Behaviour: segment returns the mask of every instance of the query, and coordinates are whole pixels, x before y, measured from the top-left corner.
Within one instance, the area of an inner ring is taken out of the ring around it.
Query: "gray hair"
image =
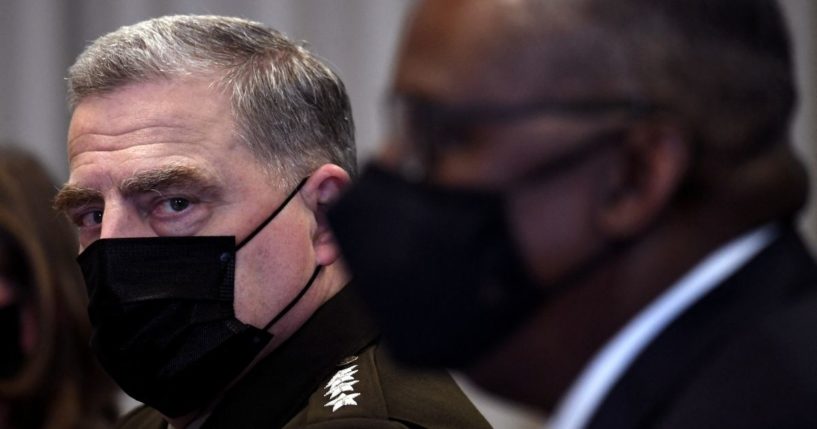
[[[354,128],[349,99],[342,81],[327,65],[301,45],[292,41],[279,32],[256,22],[230,17],[180,15],[156,18],[121,28],[97,39],[81,53],[67,74],[69,103],[72,109],[86,97],[112,91],[131,83],[178,78],[195,74],[215,76],[214,84],[229,94],[238,137],[246,143],[259,160],[288,185],[293,184],[323,163],[329,162],[337,164],[354,176],[356,169]]]

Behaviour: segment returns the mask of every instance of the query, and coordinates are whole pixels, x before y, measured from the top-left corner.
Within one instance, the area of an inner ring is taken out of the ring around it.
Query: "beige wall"
[[[795,145],[808,165],[812,181],[812,187],[809,206],[801,218],[801,226],[809,239],[813,250],[817,250],[817,3],[812,0],[782,0],[795,36],[794,41],[795,51],[798,67],[798,79],[801,98],[800,107],[793,128],[793,137]]]

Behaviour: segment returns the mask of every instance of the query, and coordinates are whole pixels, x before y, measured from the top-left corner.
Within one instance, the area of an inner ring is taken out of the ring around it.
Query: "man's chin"
[[[535,317],[515,330],[504,340],[488,351],[475,362],[460,371],[482,389],[517,403],[529,406],[546,413],[551,411],[557,399],[559,380],[543,379],[543,364],[547,353],[553,353],[537,341],[543,336],[538,321]]]
[[[531,382],[521,378],[518,369],[520,362],[509,357],[501,357],[496,353],[492,353],[461,372],[476,385],[488,392],[514,402],[534,407],[541,407],[541,398],[536,398],[542,392],[529,391]]]

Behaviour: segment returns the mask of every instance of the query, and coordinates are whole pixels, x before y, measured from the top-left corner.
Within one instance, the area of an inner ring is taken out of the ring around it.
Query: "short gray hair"
[[[259,23],[233,17],[178,15],[156,18],[121,28],[97,39],[81,53],[67,74],[69,103],[72,109],[86,97],[106,93],[132,83],[178,78],[193,74],[214,75],[214,83],[229,94],[238,135],[264,164],[290,185],[326,162],[338,164],[353,176],[356,170],[354,127],[349,99],[342,81],[326,64],[299,44],[292,41],[279,32]]]

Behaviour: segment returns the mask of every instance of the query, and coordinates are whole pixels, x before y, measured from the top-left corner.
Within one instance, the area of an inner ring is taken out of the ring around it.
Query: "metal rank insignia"
[[[359,371],[356,369],[359,365],[354,365],[347,368],[339,370],[330,380],[325,387],[326,391],[324,396],[329,396],[329,401],[324,405],[327,407],[332,407],[332,413],[345,406],[358,405],[355,399],[361,394],[354,391],[354,385],[360,382],[353,377]]]

